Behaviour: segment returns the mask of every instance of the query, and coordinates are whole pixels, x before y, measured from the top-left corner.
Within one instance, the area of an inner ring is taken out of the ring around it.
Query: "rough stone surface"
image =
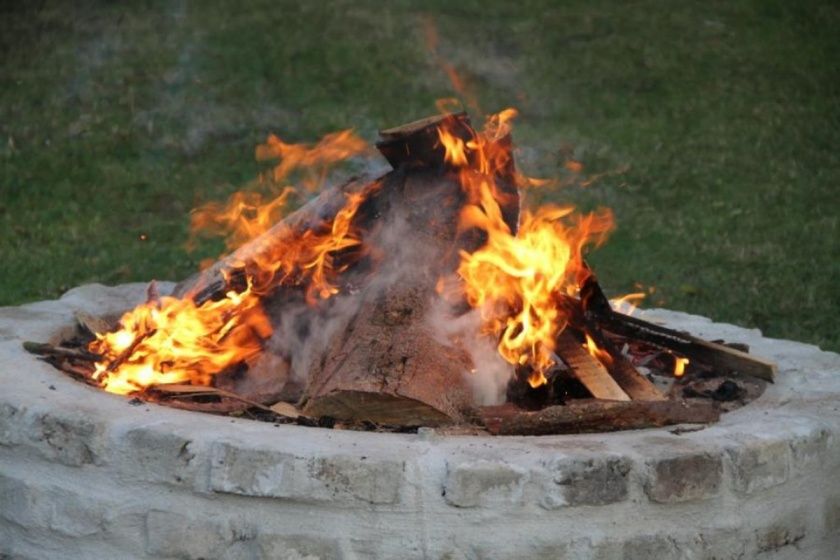
[[[466,508],[479,506],[492,507],[497,504],[513,504],[521,502],[523,498],[525,475],[522,471],[503,463],[483,461],[472,463],[465,463],[452,467],[449,471],[445,487],[445,498],[447,503],[454,506]]]
[[[632,467],[632,462],[624,457],[600,456],[570,460],[566,457],[550,459],[543,464],[547,472],[542,485],[543,494],[540,505],[546,509],[555,509],[566,506],[591,505],[607,505],[625,500],[628,495],[628,475]]]
[[[339,499],[377,504],[391,504],[397,501],[404,468],[402,462],[343,456],[303,457],[288,453],[275,453],[258,450],[244,450],[236,445],[221,443],[213,447],[210,481],[211,490],[243,495],[291,499],[306,502],[334,501]]]
[[[742,440],[743,446],[727,449],[732,461],[734,473],[733,486],[739,492],[750,494],[777,486],[784,483],[790,475],[790,442],[783,440],[770,440],[756,439],[748,436]]]
[[[520,558],[628,560],[633,558],[726,560],[767,559],[834,559],[840,546],[840,444],[840,356],[804,344],[762,338],[759,332],[680,313],[653,310],[645,315],[701,337],[747,343],[754,353],[779,362],[780,378],[755,403],[723,416],[719,423],[690,433],[661,429],[603,434],[533,437],[445,436],[426,430],[419,434],[380,434],[272,425],[158,407],[129,405],[126,399],[79,384],[21,350],[22,340],[49,340],[72,327],[74,310],[115,314],[144,299],[144,284],[111,288],[95,285],[76,288],[58,300],[0,309],[0,537],[0,558],[241,559],[276,558],[291,560],[394,558],[467,560]]]
[[[707,453],[694,454],[663,458],[649,462],[651,473],[645,487],[646,494],[652,501],[660,503],[674,503],[702,499],[716,495],[719,491],[722,479],[723,469],[722,459],[719,455]]]

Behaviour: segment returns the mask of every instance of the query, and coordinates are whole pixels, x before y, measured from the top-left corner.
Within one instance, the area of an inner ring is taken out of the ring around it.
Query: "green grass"
[[[543,173],[559,170],[566,156],[581,160],[589,173],[617,171],[588,187],[535,196],[614,208],[619,230],[591,258],[610,293],[631,291],[635,282],[658,288],[649,302],[763,329],[768,335],[806,340],[840,351],[840,6],[831,2],[756,0],[752,2],[483,2],[475,0],[425,2],[422,10],[409,1],[306,3],[275,1],[240,2],[21,2],[0,12],[0,305],[56,296],[73,285],[94,281],[109,283],[187,276],[217,245],[186,252],[188,210],[202,201],[222,198],[257,175],[252,148],[271,131],[296,141],[312,140],[331,130],[352,127],[371,140],[377,129],[433,113],[435,99],[453,94],[447,80],[424,45],[423,20],[434,20],[440,35],[440,53],[459,68],[487,111],[514,105],[522,111],[516,135],[527,170]]]

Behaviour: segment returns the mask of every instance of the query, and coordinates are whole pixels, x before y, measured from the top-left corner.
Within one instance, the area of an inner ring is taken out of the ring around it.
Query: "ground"
[[[531,200],[572,201],[586,208],[604,205],[614,208],[619,226],[607,244],[590,256],[610,294],[632,291],[636,282],[656,290],[647,302],[763,329],[769,336],[793,338],[840,350],[840,217],[837,190],[840,173],[840,6],[833,2],[777,1],[679,3],[649,0],[633,2],[480,2],[345,2],[227,1],[203,2],[17,2],[0,4],[0,306],[52,297],[79,283],[181,278],[195,270],[200,259],[220,252],[214,243],[186,250],[188,211],[201,201],[221,199],[258,175],[253,148],[270,131],[295,141],[312,140],[329,131],[351,127],[372,141],[376,130],[435,112],[434,100],[454,94],[439,62],[443,58],[456,66],[486,112],[516,105],[521,113],[516,133],[521,166],[535,175],[561,171],[570,158],[583,163],[585,176],[601,176],[592,185],[530,195]],[[437,56],[428,50],[428,29],[437,29]]]

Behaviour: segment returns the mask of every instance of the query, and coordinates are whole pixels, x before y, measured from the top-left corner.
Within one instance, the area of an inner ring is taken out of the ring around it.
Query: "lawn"
[[[533,174],[559,173],[568,157],[583,162],[587,176],[603,174],[594,184],[530,196],[614,208],[619,226],[609,242],[590,257],[609,293],[632,291],[636,283],[656,289],[647,304],[683,310],[840,350],[840,32],[840,4],[804,1],[703,2],[463,1],[322,2],[252,1],[191,2],[20,2],[0,7],[0,306],[54,297],[78,283],[178,279],[193,272],[201,259],[220,251],[214,243],[187,252],[189,210],[203,201],[221,199],[257,176],[254,148],[270,131],[294,141],[310,141],[332,130],[351,127],[372,141],[378,129],[434,113],[434,100],[454,94],[437,58],[454,63],[486,112],[516,105],[521,113],[515,133],[522,167]],[[427,49],[424,28],[438,29],[438,58]]]

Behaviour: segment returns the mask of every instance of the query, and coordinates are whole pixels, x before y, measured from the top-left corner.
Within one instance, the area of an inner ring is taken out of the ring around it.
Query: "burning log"
[[[561,406],[551,406],[535,412],[525,411],[509,404],[481,408],[480,415],[487,430],[493,435],[544,435],[611,431],[659,427],[669,425],[691,423],[702,424],[716,422],[719,418],[720,412],[714,403],[690,400],[644,401],[613,401],[580,399]]]
[[[779,369],[775,363],[746,353],[730,345],[726,345],[707,341],[683,332],[676,331],[632,316],[613,311],[608,300],[594,274],[590,274],[581,288],[581,296],[588,321],[594,322],[607,331],[624,337],[672,351],[677,355],[726,371],[732,371],[773,382]]]
[[[429,305],[430,293],[427,286],[416,285],[411,287],[393,286],[382,292],[375,286],[361,298],[358,312],[350,318],[345,329],[334,336],[324,358],[313,366],[304,398],[304,413],[310,416],[325,416],[352,421],[369,421],[377,424],[409,426],[433,426],[460,421],[471,407],[472,397],[464,376],[472,365],[464,352],[438,341],[424,317]]]
[[[565,329],[557,339],[557,345],[555,350],[570,367],[574,376],[578,379],[595,398],[619,401],[626,401],[631,399],[616,382],[602,363],[583,348],[579,340],[571,333],[569,329]]]

